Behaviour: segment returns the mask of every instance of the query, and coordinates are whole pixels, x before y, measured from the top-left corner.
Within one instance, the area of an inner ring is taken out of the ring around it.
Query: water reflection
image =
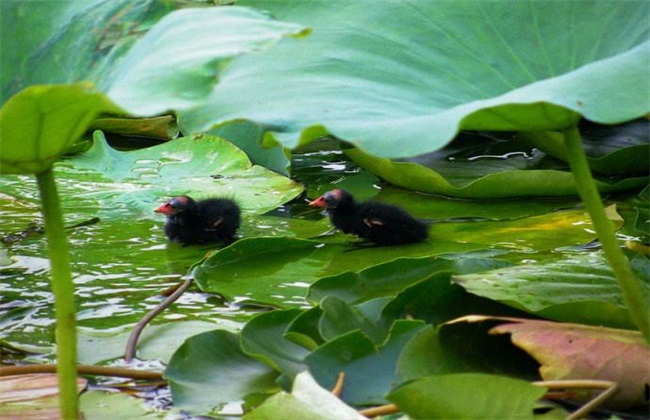
[[[179,281],[193,263],[201,259],[209,247],[181,247],[167,243],[162,233],[162,221],[137,220],[124,208],[115,208],[111,218],[101,218],[100,223],[70,230],[69,235],[73,281],[76,286],[77,319],[80,327],[96,331],[121,331],[133,325],[162,299],[158,293]],[[4,264],[0,266],[0,312],[1,340],[25,347],[52,348],[54,343],[54,315],[45,237],[41,235],[33,235],[20,241],[0,246]],[[3,190],[18,192],[19,200],[8,194],[0,194],[0,214],[2,218],[0,236],[19,231],[40,218],[33,179],[22,177],[3,177]],[[248,317],[248,312],[235,305],[225,305],[222,301],[194,289],[169,308],[155,323],[180,319],[202,319],[212,321],[221,316],[228,319]],[[66,220],[82,220],[94,217],[98,209],[87,202],[68,197],[64,202]],[[92,195],[92,187],[87,190]]]

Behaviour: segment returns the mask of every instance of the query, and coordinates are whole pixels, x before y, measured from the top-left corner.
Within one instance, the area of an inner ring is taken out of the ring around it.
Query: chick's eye
[[[178,202],[177,204],[176,200],[170,200],[167,204],[169,207],[174,208],[174,209],[178,207]]]

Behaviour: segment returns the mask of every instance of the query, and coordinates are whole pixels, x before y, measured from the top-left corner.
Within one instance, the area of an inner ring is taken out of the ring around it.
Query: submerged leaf
[[[0,396],[0,418],[60,418],[60,408],[58,378],[56,374],[23,374],[21,375],[8,375],[0,377],[0,388],[2,392]],[[87,387],[88,380],[80,377],[75,380],[79,393]]]
[[[107,418],[135,418],[142,419],[155,418],[155,410],[147,405],[145,401],[141,398],[128,395],[126,392],[122,393],[106,392],[98,390],[84,392],[80,397],[80,410],[83,416],[88,419],[94,418],[98,419]]]

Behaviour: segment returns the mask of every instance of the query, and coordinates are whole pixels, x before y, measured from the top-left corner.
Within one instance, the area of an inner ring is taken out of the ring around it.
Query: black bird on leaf
[[[203,244],[217,242],[232,243],[236,238],[236,233],[241,224],[240,208],[233,200],[222,198],[212,198],[200,201],[196,201],[188,196],[182,195],[173,198],[155,209],[154,212],[165,214],[167,218],[164,231],[169,240],[187,245],[192,244]]]
[[[357,203],[351,194],[341,189],[336,189],[326,193],[308,204],[325,209],[333,225],[345,233],[353,234],[380,245],[399,245],[424,241],[428,236],[428,230],[426,224],[416,219],[399,207],[392,205],[369,201]]]

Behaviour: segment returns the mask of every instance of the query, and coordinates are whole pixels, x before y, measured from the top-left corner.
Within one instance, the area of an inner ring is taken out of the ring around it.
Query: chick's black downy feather
[[[387,204],[369,201],[358,204],[350,193],[344,190],[339,189],[328,192],[309,204],[313,206],[325,208],[333,225],[345,233],[352,234],[380,245],[398,245],[424,241],[428,236],[427,226],[422,222],[416,219],[399,207]]]
[[[178,196],[170,200],[153,211],[165,214],[167,218],[164,231],[169,240],[185,244],[203,244],[217,242],[232,243],[236,238],[236,233],[241,224],[240,208],[233,200],[222,198],[213,198],[197,201],[187,196]]]

